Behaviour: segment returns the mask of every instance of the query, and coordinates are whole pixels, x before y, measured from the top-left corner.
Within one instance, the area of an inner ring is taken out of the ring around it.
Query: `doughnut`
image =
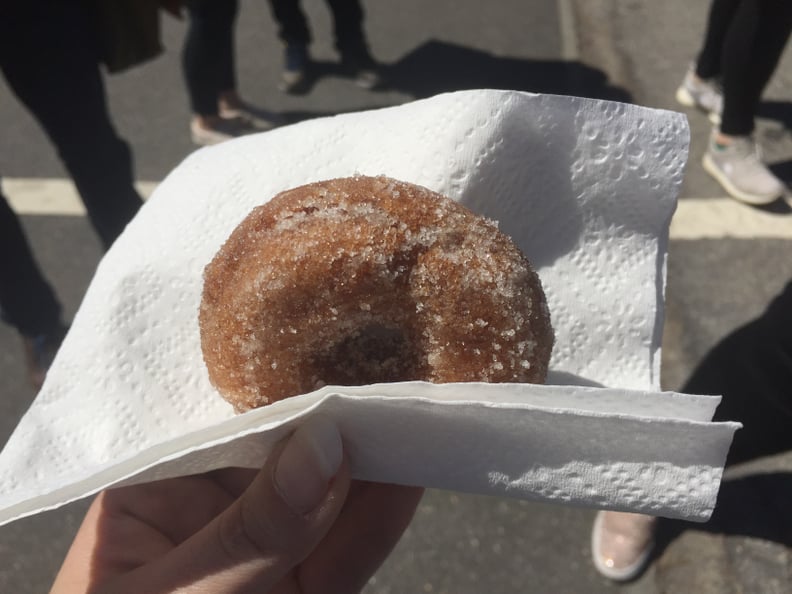
[[[442,195],[416,185],[384,177],[356,176],[312,183],[285,191],[255,209],[236,227],[204,271],[204,283],[199,318],[202,353],[212,385],[239,413],[328,385],[355,385],[413,380],[433,382],[544,382],[554,338],[547,304],[539,278],[517,246],[491,222]]]

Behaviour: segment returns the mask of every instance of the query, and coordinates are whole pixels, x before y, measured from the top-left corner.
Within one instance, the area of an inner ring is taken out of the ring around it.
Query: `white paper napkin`
[[[685,118],[678,114],[601,101],[501,91],[469,91],[444,95],[398,107],[310,121],[198,151],[165,180],[103,260],[43,388],[0,455],[0,523],[61,505],[105,487],[199,472],[228,465],[260,466],[270,447],[307,414],[330,415],[341,425],[355,477],[706,520],[713,508],[727,449],[737,424],[709,422],[718,398],[657,393],[667,232],[687,155],[688,131]],[[400,383],[360,388],[329,388],[237,416],[211,386],[201,357],[197,319],[204,267],[246,213],[278,192],[304,183],[354,174],[382,174],[430,187],[501,223],[536,266],[545,288],[557,338],[549,382],[571,386]]]

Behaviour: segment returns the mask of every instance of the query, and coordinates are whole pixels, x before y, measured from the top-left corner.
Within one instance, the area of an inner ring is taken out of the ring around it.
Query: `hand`
[[[145,592],[149,594],[179,593],[259,593],[298,594],[359,592],[396,543],[412,517],[423,489],[351,481],[339,433],[332,421],[318,417],[310,419],[272,453],[261,471],[230,469],[104,491],[93,502],[56,579],[50,594]]]

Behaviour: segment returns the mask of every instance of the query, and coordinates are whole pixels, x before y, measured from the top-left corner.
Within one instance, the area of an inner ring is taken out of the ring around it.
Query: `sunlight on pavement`
[[[792,239],[792,214],[777,214],[741,204],[729,198],[684,198],[679,201],[678,207],[671,224],[670,235],[672,239],[683,240],[733,238],[743,239],[760,238]],[[64,178],[2,178],[3,192],[14,210],[21,215],[78,216],[85,216],[85,209],[71,181]],[[148,198],[159,182],[149,181],[138,181],[136,186],[144,199]]]

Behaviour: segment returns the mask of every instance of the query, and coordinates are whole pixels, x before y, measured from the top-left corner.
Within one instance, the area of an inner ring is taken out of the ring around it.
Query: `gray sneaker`
[[[760,149],[751,137],[734,137],[734,141],[729,146],[722,146],[715,143],[717,129],[711,136],[708,148],[703,158],[703,168],[715,178],[733,198],[751,205],[768,205],[786,193],[786,186],[762,163]]]
[[[711,79],[702,79],[697,76],[693,64],[688,70],[680,86],[676,92],[676,98],[679,103],[688,107],[695,107],[707,113],[711,122],[716,125],[720,125],[723,102],[722,91],[718,82]]]

